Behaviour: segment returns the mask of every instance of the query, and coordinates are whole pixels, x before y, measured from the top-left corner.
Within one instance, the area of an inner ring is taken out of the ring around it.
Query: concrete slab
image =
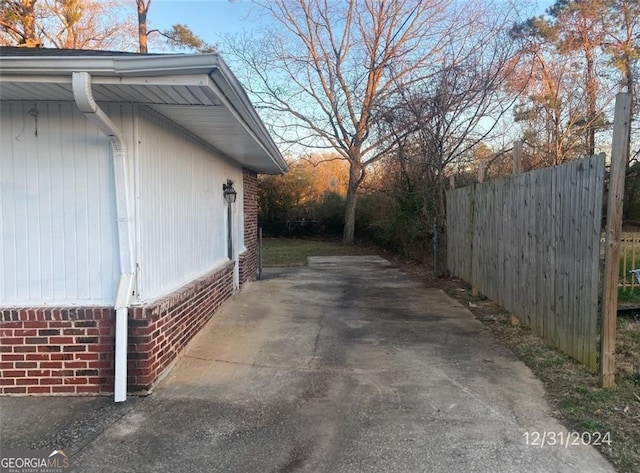
[[[372,472],[611,472],[615,470],[593,447],[582,445],[551,445],[547,434],[544,445],[531,445],[537,434],[554,433],[556,441],[568,431],[550,416],[541,384],[525,366],[495,340],[465,308],[438,289],[426,289],[380,257],[350,257],[310,258],[307,267],[265,270],[265,280],[253,283],[226,304],[188,348],[178,364],[149,398],[128,401],[127,407],[93,406],[103,400],[67,399],[69,420],[81,409],[105,411],[105,418],[96,417],[98,433],[81,444],[71,442],[73,471],[162,472]],[[35,445],[67,448],[66,440],[35,427],[19,430],[20,411],[52,400],[37,398],[2,399],[2,442],[11,446]],[[55,423],[64,429],[64,415],[54,414]],[[45,411],[38,416],[44,425],[49,417]]]

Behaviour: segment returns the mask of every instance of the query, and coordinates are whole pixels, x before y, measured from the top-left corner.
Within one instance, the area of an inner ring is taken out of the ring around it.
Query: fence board
[[[604,176],[604,154],[555,167],[485,182],[449,191],[447,195],[448,255],[449,270],[454,275],[463,279],[516,315],[534,331],[592,369],[596,369],[596,347],[598,308],[598,275],[602,200]]]

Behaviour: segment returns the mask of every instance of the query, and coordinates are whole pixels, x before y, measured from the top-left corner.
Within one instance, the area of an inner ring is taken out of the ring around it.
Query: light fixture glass
[[[237,193],[235,189],[233,187],[233,181],[229,179],[226,184],[223,184],[223,195],[227,203],[231,204],[235,202],[236,201]]]

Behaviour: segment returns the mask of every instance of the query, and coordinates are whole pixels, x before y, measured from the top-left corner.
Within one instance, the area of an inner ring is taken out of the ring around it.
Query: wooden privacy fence
[[[447,202],[448,265],[452,274],[463,279],[514,314],[540,336],[592,369],[596,369],[600,235],[604,174],[604,155],[598,155],[554,167],[498,179],[448,191]]]

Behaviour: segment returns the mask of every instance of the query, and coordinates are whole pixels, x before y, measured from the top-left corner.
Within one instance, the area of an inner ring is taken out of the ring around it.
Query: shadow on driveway
[[[63,399],[22,398],[2,399],[2,441],[5,446],[67,448],[75,471],[152,472],[573,472],[614,472],[608,462],[591,446],[530,445],[538,432],[568,433],[549,413],[541,384],[522,363],[492,338],[468,310],[439,290],[425,288],[379,257],[313,257],[305,267],[267,270],[263,281],[252,283],[225,305],[190,345],[175,367],[150,396],[117,406],[103,398]]]

